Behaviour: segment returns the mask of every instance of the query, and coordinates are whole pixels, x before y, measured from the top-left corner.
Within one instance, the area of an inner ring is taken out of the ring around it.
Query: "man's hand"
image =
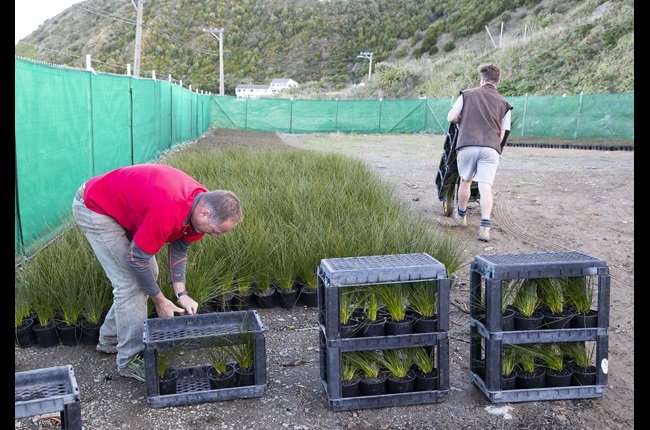
[[[192,315],[196,313],[198,308],[198,303],[194,300],[188,295],[183,295],[178,299],[178,303],[183,309],[183,313],[180,315]]]
[[[177,306],[171,301],[163,297],[162,299],[155,302],[154,301],[158,317],[173,317],[175,312],[183,316],[186,312],[186,310],[182,308]]]

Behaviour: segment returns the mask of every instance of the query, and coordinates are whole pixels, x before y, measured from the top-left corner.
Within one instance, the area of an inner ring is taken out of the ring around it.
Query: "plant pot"
[[[177,384],[178,370],[171,368],[165,370],[163,375],[159,377],[159,387],[160,395],[165,395],[176,394],[177,390]]]
[[[21,324],[15,328],[15,345],[20,347],[25,348],[33,346],[37,344],[36,338],[32,329],[35,323],[34,318],[28,317],[23,319]]]
[[[506,308],[503,312],[502,317],[502,331],[514,331],[515,329],[515,312],[514,310],[510,308]]]
[[[281,308],[286,309],[293,309],[297,303],[300,292],[297,287],[294,286],[290,289],[276,288],[276,294],[277,302]]]
[[[60,344],[56,328],[57,322],[52,320],[46,326],[42,326],[39,324],[35,324],[32,328],[34,334],[37,342],[38,346],[43,348],[56,346]]]
[[[516,388],[516,383],[517,373],[513,371],[508,375],[507,376],[501,375],[501,390],[512,390]]]
[[[213,310],[214,308],[218,312],[225,312],[232,311],[234,306],[235,296],[235,292],[227,292],[229,293],[215,297],[211,302]]]
[[[275,290],[275,286],[271,285],[266,291],[260,291],[258,290],[253,293],[254,297],[259,308],[268,309],[277,307]]]
[[[438,320],[437,314],[429,317],[422,316],[418,313],[413,314],[414,321],[412,331],[414,333],[424,333],[437,332]]]
[[[542,328],[544,322],[544,318],[542,313],[538,311],[534,311],[531,316],[525,316],[519,313],[515,313],[514,320],[515,330],[537,330]]]
[[[300,291],[299,299],[305,306],[314,308],[318,307],[318,290],[316,289],[306,287],[304,284]]]
[[[591,310],[587,313],[582,313],[576,312],[571,320],[571,328],[593,328],[597,327],[598,321],[598,312],[595,310]]]
[[[386,387],[387,375],[381,373],[377,378],[373,378],[362,376],[359,382],[359,394],[363,396],[374,395],[381,395],[386,393]]]
[[[359,322],[359,327],[356,336],[359,337],[369,337],[384,336],[385,332],[385,318],[381,318],[374,321],[370,321],[366,319]]]
[[[386,336],[391,335],[411,334],[413,331],[413,326],[414,320],[412,316],[407,316],[402,320],[398,321],[391,318],[387,318],[385,324],[384,331]]]
[[[234,365],[235,371],[235,386],[239,387],[246,386],[255,385],[255,374],[253,368],[247,369],[242,368],[238,363]]]
[[[340,338],[351,338],[356,336],[359,326],[359,321],[354,318],[349,318],[347,323],[340,323]]]
[[[575,366],[573,367],[572,382],[572,386],[577,386],[596,385],[596,367],[592,365],[586,368]]]
[[[537,367],[532,373],[527,372],[520,368],[516,370],[516,379],[515,384],[517,389],[522,389],[545,388],[545,368],[541,367]]]
[[[545,375],[545,387],[562,387],[571,386],[572,382],[572,378],[573,370],[565,367],[561,370],[557,371],[552,369],[547,369]]]
[[[99,332],[101,327],[101,323],[92,324],[85,320],[81,320],[81,331],[82,331],[80,344],[89,345],[97,345],[99,341]]]
[[[357,376],[350,380],[346,380],[342,381],[342,387],[341,385],[342,393],[342,397],[355,397],[359,396],[359,386],[360,378],[361,377]]]
[[[218,373],[213,366],[210,366],[207,371],[207,375],[209,380],[211,389],[216,389],[231,388],[235,386],[236,382],[236,376],[234,363],[228,363],[226,367],[226,371],[222,373]]]
[[[567,308],[563,309],[562,312],[557,313],[553,313],[547,308],[542,312],[544,319],[544,328],[549,329],[559,329],[570,328],[572,319],[574,315],[573,311]]]
[[[74,324],[70,325],[62,321],[56,324],[56,328],[61,344],[65,346],[78,346],[81,338],[81,328],[78,324]]]
[[[251,309],[255,305],[256,301],[253,294],[253,291],[250,290],[245,292],[236,292],[232,301],[232,309],[236,311],[247,310]]]
[[[414,387],[414,391],[429,391],[436,390],[438,385],[438,372],[435,368],[430,372],[424,373],[421,369],[417,368],[413,371],[415,376]]]
[[[392,375],[388,375],[386,382],[386,389],[387,393],[405,393],[414,391],[415,379],[415,375],[413,371],[409,371],[407,375],[403,377],[399,377]]]

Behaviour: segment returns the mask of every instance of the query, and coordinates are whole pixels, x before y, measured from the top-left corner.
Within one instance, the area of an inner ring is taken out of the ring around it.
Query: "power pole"
[[[369,67],[368,80],[370,80],[371,76],[372,58],[373,52],[361,52],[360,55],[357,56],[357,58],[366,58],[370,60],[369,63]]]
[[[138,0],[137,7],[137,13],[136,32],[135,41],[134,64],[134,77],[139,77],[140,71],[140,60],[141,48],[142,28],[142,24],[143,6],[144,0]]]
[[[203,31],[208,32],[212,35],[219,40],[219,58],[220,67],[219,65],[220,71],[220,88],[219,90],[220,96],[224,96],[223,63],[223,34],[224,30],[223,28],[219,29],[212,29],[214,28],[206,29],[204,27]],[[219,33],[219,36],[218,36],[214,33]]]

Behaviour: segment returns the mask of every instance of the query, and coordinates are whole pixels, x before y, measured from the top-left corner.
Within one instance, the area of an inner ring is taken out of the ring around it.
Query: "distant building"
[[[236,97],[255,97],[272,96],[273,92],[269,84],[264,85],[248,84],[241,84],[236,87]]]
[[[270,84],[271,91],[274,93],[287,89],[298,86],[297,82],[291,79],[283,78],[274,78]]]

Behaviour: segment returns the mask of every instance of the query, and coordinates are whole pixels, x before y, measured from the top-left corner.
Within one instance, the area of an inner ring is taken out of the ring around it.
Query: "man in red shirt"
[[[115,354],[119,374],[145,382],[145,371],[143,357],[143,323],[148,315],[147,299],[152,298],[158,317],[173,317],[175,313],[182,315],[196,314],[198,303],[190,297],[185,284],[185,274],[187,255],[190,244],[199,240],[206,234],[217,236],[234,228],[243,218],[240,201],[233,192],[224,190],[210,191],[184,172],[163,164],[144,164],[119,168],[90,179],[77,190],[72,207],[74,219],[85,235],[112,284],[114,300],[101,327],[97,351]],[[157,284],[158,268],[155,256],[166,242],[168,246],[169,265],[169,283],[173,285],[177,306],[165,297]]]

